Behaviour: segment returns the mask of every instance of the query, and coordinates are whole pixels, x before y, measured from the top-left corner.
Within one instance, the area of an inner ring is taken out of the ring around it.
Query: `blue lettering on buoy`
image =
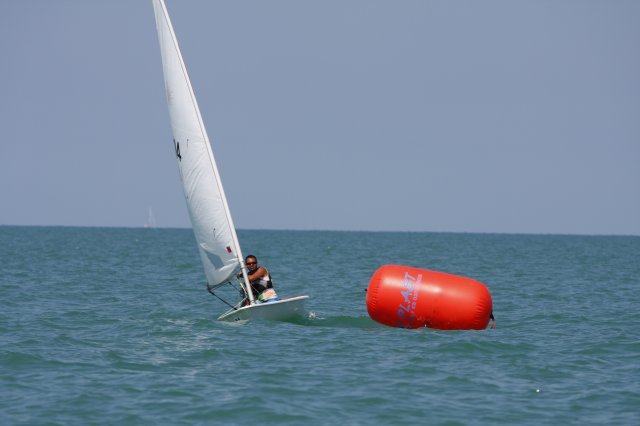
[[[419,294],[418,289],[422,278],[422,274],[420,274],[415,278],[411,276],[408,272],[406,272],[402,285],[401,293],[403,297],[403,301],[399,305],[397,316],[398,318],[398,327],[402,328],[406,328],[410,327],[412,322],[415,318],[415,311]]]

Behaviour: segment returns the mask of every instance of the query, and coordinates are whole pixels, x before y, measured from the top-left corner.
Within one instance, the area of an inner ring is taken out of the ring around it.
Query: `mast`
[[[219,199],[223,209],[225,219],[229,229],[222,232],[228,232],[234,248],[233,253],[241,269],[243,280],[243,285],[251,304],[255,303],[248,278],[245,262],[238,239],[236,231],[210,143],[191,83],[164,0],[153,0],[154,9],[163,62],[163,69],[173,131],[175,147],[191,220],[205,270],[208,276],[212,274],[206,269],[209,264],[206,260],[211,251],[208,245],[219,245],[216,235],[216,228],[212,225],[207,228],[205,225],[210,225],[210,218],[202,218],[204,214],[201,205],[193,206],[192,198],[194,194],[200,195],[203,190],[200,181],[194,182],[186,182],[185,178],[192,178],[190,173],[184,174],[181,163],[180,146],[181,136],[186,136],[187,149],[189,145],[189,131],[196,131],[203,140],[209,167],[207,172],[212,173]],[[181,84],[175,82],[175,70],[168,64],[172,60],[178,61],[178,67],[185,86],[187,93],[180,92],[185,89]],[[165,27],[169,34],[171,46],[167,46],[162,36]],[[181,102],[188,106],[187,111],[181,110],[175,111],[174,102],[182,106]],[[178,95],[182,94],[185,98],[173,101],[174,89]],[[220,262],[224,260],[214,254],[215,259]],[[231,253],[231,247],[227,245],[226,250]],[[211,202],[205,194],[204,201]],[[167,58],[172,52],[175,57]],[[198,129],[188,128],[190,124]],[[173,47],[173,53],[170,49],[164,50],[169,47]],[[187,123],[187,130],[183,129]],[[223,282],[231,277],[227,276]]]

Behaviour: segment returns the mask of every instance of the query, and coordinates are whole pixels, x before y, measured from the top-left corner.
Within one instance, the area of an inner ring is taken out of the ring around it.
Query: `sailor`
[[[258,265],[257,258],[253,255],[249,255],[244,259],[248,269],[248,276],[253,294],[255,299],[262,303],[278,300],[278,297],[273,287],[273,284],[270,276],[266,268]]]

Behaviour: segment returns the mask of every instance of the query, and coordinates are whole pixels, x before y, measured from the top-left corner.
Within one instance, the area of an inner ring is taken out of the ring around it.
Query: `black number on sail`
[[[179,160],[181,161],[181,158],[179,142],[178,142],[174,139],[173,139],[175,150],[176,155]]]

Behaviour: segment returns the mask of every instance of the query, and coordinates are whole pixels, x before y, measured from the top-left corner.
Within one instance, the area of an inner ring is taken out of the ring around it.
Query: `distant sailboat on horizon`
[[[144,228],[155,228],[156,226],[156,222],[152,207],[150,206],[149,208],[147,221],[144,225]]]

